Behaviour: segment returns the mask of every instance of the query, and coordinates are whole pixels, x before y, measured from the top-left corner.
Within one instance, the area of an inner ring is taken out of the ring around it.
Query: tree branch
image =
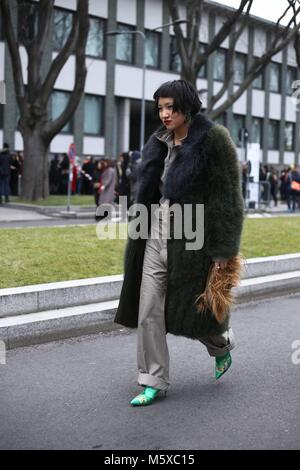
[[[71,95],[68,103],[65,109],[57,119],[47,125],[44,134],[44,139],[50,142],[55,135],[61,130],[71,117],[75,111],[81,98],[84,88],[86,75],[87,71],[85,63],[85,51],[89,27],[88,6],[88,0],[77,0],[77,12],[78,30],[76,46],[76,66],[75,75],[76,77],[74,89]]]
[[[23,78],[21,61],[19,52],[18,43],[15,36],[14,29],[12,21],[11,12],[8,0],[0,0],[0,13],[2,13],[4,21],[3,22],[4,30],[10,54],[14,78],[14,84],[17,102],[21,112],[21,114],[25,114],[27,107],[27,102]]]

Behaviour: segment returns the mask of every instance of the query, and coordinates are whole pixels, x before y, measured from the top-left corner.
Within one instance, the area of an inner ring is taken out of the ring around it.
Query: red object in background
[[[71,188],[72,194],[76,194],[77,184],[77,173],[78,175],[77,166],[75,165],[73,165],[73,173],[72,184]]]

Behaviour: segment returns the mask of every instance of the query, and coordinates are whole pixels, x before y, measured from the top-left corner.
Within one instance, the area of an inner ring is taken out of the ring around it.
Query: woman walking
[[[201,113],[201,103],[193,86],[184,79],[164,83],[154,94],[155,108],[163,125],[150,137],[143,150],[143,157],[139,169],[139,187],[136,202],[146,206],[148,210],[148,239],[128,237],[125,255],[124,280],[115,322],[131,328],[137,328],[137,343],[138,383],[144,390],[129,403],[135,406],[151,404],[161,391],[166,393],[170,386],[169,375],[169,356],[166,338],[167,333],[183,336],[199,341],[205,345],[210,356],[215,357],[215,378],[220,378],[231,365],[230,350],[234,347],[232,330],[229,326],[229,312],[220,320],[215,310],[208,308],[206,302],[204,311],[199,311],[196,301],[208,291],[208,281],[219,272],[226,273],[231,260],[238,256],[244,213],[239,168],[235,147],[226,128],[215,124]],[[184,212],[186,203],[193,209],[187,222],[197,227],[197,205],[204,205],[204,242],[201,248],[187,249],[188,237],[184,228],[182,236],[177,238],[174,229],[177,224],[175,206]],[[154,211],[154,217],[150,216],[152,204],[159,204],[159,211]],[[170,230],[168,237],[163,236],[168,218]],[[161,221],[160,213],[166,215]]]

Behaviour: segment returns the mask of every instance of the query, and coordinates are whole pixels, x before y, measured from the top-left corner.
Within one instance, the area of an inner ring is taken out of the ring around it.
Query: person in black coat
[[[10,188],[11,161],[11,158],[9,150],[9,146],[6,142],[5,144],[4,142],[3,149],[0,153],[0,203],[2,203],[2,196],[6,197],[5,198],[5,202],[9,202]]]

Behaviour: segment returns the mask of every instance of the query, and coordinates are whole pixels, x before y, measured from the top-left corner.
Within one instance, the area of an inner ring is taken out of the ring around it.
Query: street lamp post
[[[164,24],[160,26],[147,31],[147,34],[139,30],[131,31],[110,31],[106,33],[106,35],[117,36],[115,35],[130,34],[138,34],[142,37],[143,41],[143,60],[142,83],[142,90],[141,109],[141,113],[140,136],[140,150],[141,152],[144,145],[145,135],[145,86],[146,64],[146,43],[147,35],[152,32],[177,24],[187,23],[188,20],[179,19],[170,23]]]

